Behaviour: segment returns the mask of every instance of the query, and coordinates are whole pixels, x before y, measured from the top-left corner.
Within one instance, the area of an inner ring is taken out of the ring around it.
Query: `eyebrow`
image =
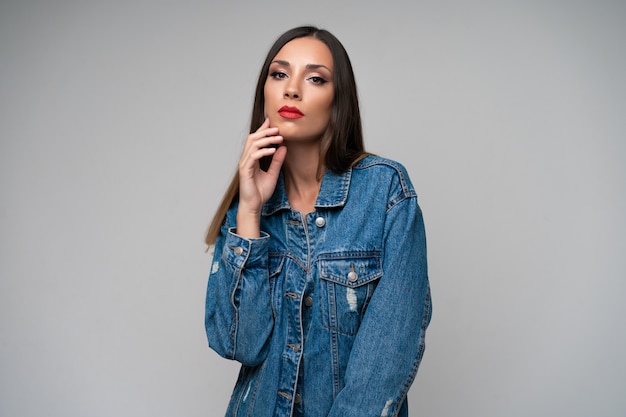
[[[307,64],[306,67],[308,69],[315,69],[324,68],[327,70],[333,72],[327,66],[320,64]],[[288,61],[280,60],[275,60],[271,62],[274,63],[285,66],[290,66],[290,64]]]

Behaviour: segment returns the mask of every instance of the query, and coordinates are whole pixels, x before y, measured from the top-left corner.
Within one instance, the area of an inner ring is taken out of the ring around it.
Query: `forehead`
[[[293,39],[282,47],[274,58],[274,60],[282,60],[294,65],[306,65],[311,64],[320,65],[324,65],[331,69],[333,65],[333,60],[330,50],[327,45],[318,39],[310,37]]]

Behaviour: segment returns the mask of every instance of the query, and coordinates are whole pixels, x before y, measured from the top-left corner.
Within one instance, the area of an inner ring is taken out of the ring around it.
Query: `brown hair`
[[[302,26],[290,30],[281,35],[270,48],[260,73],[255,92],[255,96],[250,125],[250,133],[255,132],[265,119],[264,109],[265,105],[264,88],[268,75],[271,62],[283,46],[292,40],[305,37],[312,37],[321,41],[329,48],[333,59],[334,71],[333,81],[334,85],[334,98],[328,127],[321,141],[321,150],[320,161],[324,161],[324,167],[336,173],[344,172],[355,163],[367,154],[364,149],[360,113],[355,79],[351,63],[346,51],[337,38],[328,31],[311,26]],[[221,226],[228,210],[239,190],[239,176],[236,172],[223,198],[209,227],[205,240],[208,246],[214,244],[220,232]],[[260,162],[260,167],[266,171],[269,166],[271,158],[263,158]]]

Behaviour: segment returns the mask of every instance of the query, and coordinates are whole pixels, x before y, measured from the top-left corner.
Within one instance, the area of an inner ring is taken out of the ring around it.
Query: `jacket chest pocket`
[[[364,313],[382,274],[381,256],[379,252],[351,252],[349,253],[337,253],[320,258],[319,263],[322,309],[321,313],[323,325],[328,328],[349,335],[355,335],[359,328]]]

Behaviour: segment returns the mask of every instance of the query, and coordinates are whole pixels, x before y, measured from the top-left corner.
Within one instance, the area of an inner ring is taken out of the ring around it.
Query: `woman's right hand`
[[[273,194],[287,150],[285,146],[274,147],[271,145],[280,145],[283,141],[283,137],[278,134],[278,128],[270,126],[269,118],[256,131],[248,136],[238,165],[239,181],[239,205],[237,217],[237,234],[244,237],[255,238],[260,236],[260,216],[263,205]],[[267,171],[262,170],[259,163],[260,159],[267,156],[272,156],[272,161]]]

